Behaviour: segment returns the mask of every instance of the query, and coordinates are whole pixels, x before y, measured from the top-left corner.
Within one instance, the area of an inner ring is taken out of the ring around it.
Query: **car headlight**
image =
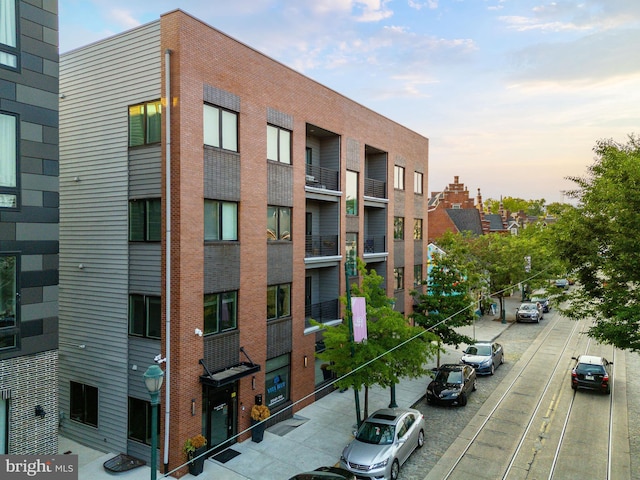
[[[488,358],[484,360],[481,363],[481,365],[487,365],[491,363],[491,358]]]
[[[371,466],[371,470],[385,467],[388,463],[389,462],[389,458],[388,458],[383,461],[375,464]]]

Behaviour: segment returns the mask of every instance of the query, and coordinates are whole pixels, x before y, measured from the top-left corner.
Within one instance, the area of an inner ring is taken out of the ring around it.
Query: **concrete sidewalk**
[[[257,443],[248,440],[229,447],[239,453],[224,464],[210,458],[205,461],[203,474],[196,477],[200,480],[285,480],[298,473],[325,465],[336,464],[345,445],[351,441],[356,422],[354,392],[350,390],[343,392],[335,391],[295,413],[292,418],[282,421],[266,430],[263,442]],[[103,469],[103,463],[114,457],[116,453],[105,454],[60,437],[59,442],[59,451],[79,455],[79,480],[113,480],[114,476]],[[473,325],[459,328],[460,332],[478,340],[489,341],[495,339],[514,322],[516,309],[520,302],[520,294],[505,298],[506,323],[501,322],[500,313],[482,316]],[[411,407],[424,396],[428,379],[416,379],[403,379],[396,387],[396,403],[401,407]],[[369,413],[388,406],[390,402],[390,393],[388,389],[372,388],[369,392]],[[148,465],[117,475],[120,480],[141,480],[151,478]],[[457,358],[461,355],[460,350],[450,349],[450,358]],[[188,474],[182,478],[196,478]],[[164,478],[159,471],[158,478]],[[362,391],[359,399],[363,402]]]

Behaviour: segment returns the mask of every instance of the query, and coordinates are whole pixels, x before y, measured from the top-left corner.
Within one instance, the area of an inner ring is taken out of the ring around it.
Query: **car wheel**
[[[474,379],[472,389],[472,391],[476,391],[477,389],[477,379]]]
[[[572,384],[571,387],[573,390],[577,390],[577,386]]]
[[[426,395],[426,401],[429,405],[430,403],[431,405],[432,401],[428,395]]]
[[[500,365],[504,363],[504,355],[501,355],[500,360]]]
[[[391,480],[397,480],[399,473],[399,464],[397,459],[395,459],[391,467],[390,476]]]
[[[495,371],[495,366],[492,361],[490,369],[490,375],[494,375]],[[474,389],[475,391],[475,388]]]
[[[604,393],[607,395],[609,395],[611,392],[610,388],[608,385]]]
[[[422,448],[424,444],[425,435],[423,430],[420,430],[419,432],[418,439],[417,448]]]
[[[465,393],[461,393],[459,397],[458,402],[460,406],[466,406],[467,402],[467,397]]]

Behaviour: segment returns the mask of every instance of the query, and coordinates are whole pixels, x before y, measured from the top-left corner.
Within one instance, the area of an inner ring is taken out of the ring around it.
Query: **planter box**
[[[205,455],[199,456],[206,452],[206,446],[198,449],[197,448],[193,455],[194,460],[191,460],[189,464],[189,473],[195,477],[203,472],[204,464],[206,457]]]

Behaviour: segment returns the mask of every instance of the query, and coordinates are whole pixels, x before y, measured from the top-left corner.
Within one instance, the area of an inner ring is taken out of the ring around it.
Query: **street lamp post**
[[[150,464],[151,468],[151,480],[156,480],[157,476],[157,431],[158,427],[157,423],[157,409],[159,402],[159,392],[163,382],[164,372],[159,366],[154,364],[149,367],[143,375],[145,384],[150,396],[151,400],[151,458]]]
[[[353,313],[351,307],[351,297],[349,279],[349,266],[352,265],[354,269],[354,273],[357,267],[354,260],[345,262],[345,277],[346,287],[347,309],[347,313],[349,320],[348,324],[349,328],[350,341],[351,357],[353,358],[355,352],[354,345]],[[359,429],[361,424],[361,413],[360,409],[359,392],[354,383],[354,398],[356,410],[357,429]]]

